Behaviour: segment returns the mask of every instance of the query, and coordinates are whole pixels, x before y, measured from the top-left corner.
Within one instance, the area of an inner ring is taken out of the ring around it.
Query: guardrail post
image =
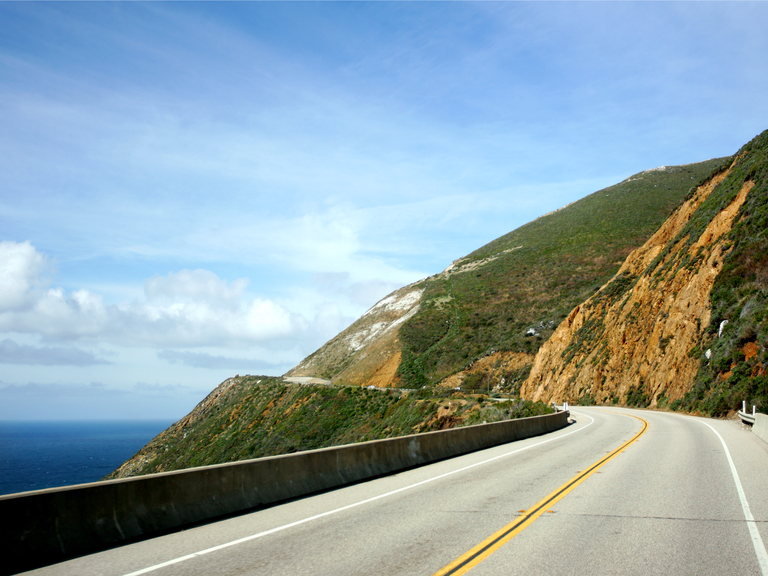
[[[752,416],[754,417],[756,413],[756,407],[757,406],[753,405]]]
[[[745,413],[746,413],[746,402],[744,399],[742,402],[742,412]]]

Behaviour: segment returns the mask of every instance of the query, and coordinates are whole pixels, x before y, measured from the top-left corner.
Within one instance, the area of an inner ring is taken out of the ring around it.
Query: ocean
[[[97,481],[113,471],[173,422],[168,420],[138,420],[134,421],[0,421],[0,495]]]

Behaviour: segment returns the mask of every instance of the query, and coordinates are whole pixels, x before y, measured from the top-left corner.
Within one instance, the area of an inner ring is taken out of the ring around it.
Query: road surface
[[[573,423],[565,429],[221,521],[36,570],[28,574],[65,576],[214,575],[426,575],[593,574],[768,575],[768,445],[736,422],[705,419],[669,413],[613,408],[575,408],[571,410]]]

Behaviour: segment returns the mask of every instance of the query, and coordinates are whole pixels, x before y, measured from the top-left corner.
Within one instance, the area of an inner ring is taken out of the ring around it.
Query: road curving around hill
[[[573,408],[573,425],[557,432],[501,446],[173,534],[87,556],[31,572],[35,574],[183,575],[281,574],[387,575],[480,574],[754,574],[768,576],[764,542],[768,542],[768,445],[735,422],[704,419],[667,413],[616,408]]]

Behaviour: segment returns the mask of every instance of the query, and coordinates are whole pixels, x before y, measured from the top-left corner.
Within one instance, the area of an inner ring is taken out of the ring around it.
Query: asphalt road
[[[768,445],[737,423],[640,410],[577,407],[571,411],[574,423],[561,431],[487,450],[170,535],[83,557],[28,573],[51,575],[158,576],[181,575],[405,575],[462,574],[468,565],[471,576],[508,574],[659,574],[768,575]],[[486,540],[485,553],[471,552]]]

